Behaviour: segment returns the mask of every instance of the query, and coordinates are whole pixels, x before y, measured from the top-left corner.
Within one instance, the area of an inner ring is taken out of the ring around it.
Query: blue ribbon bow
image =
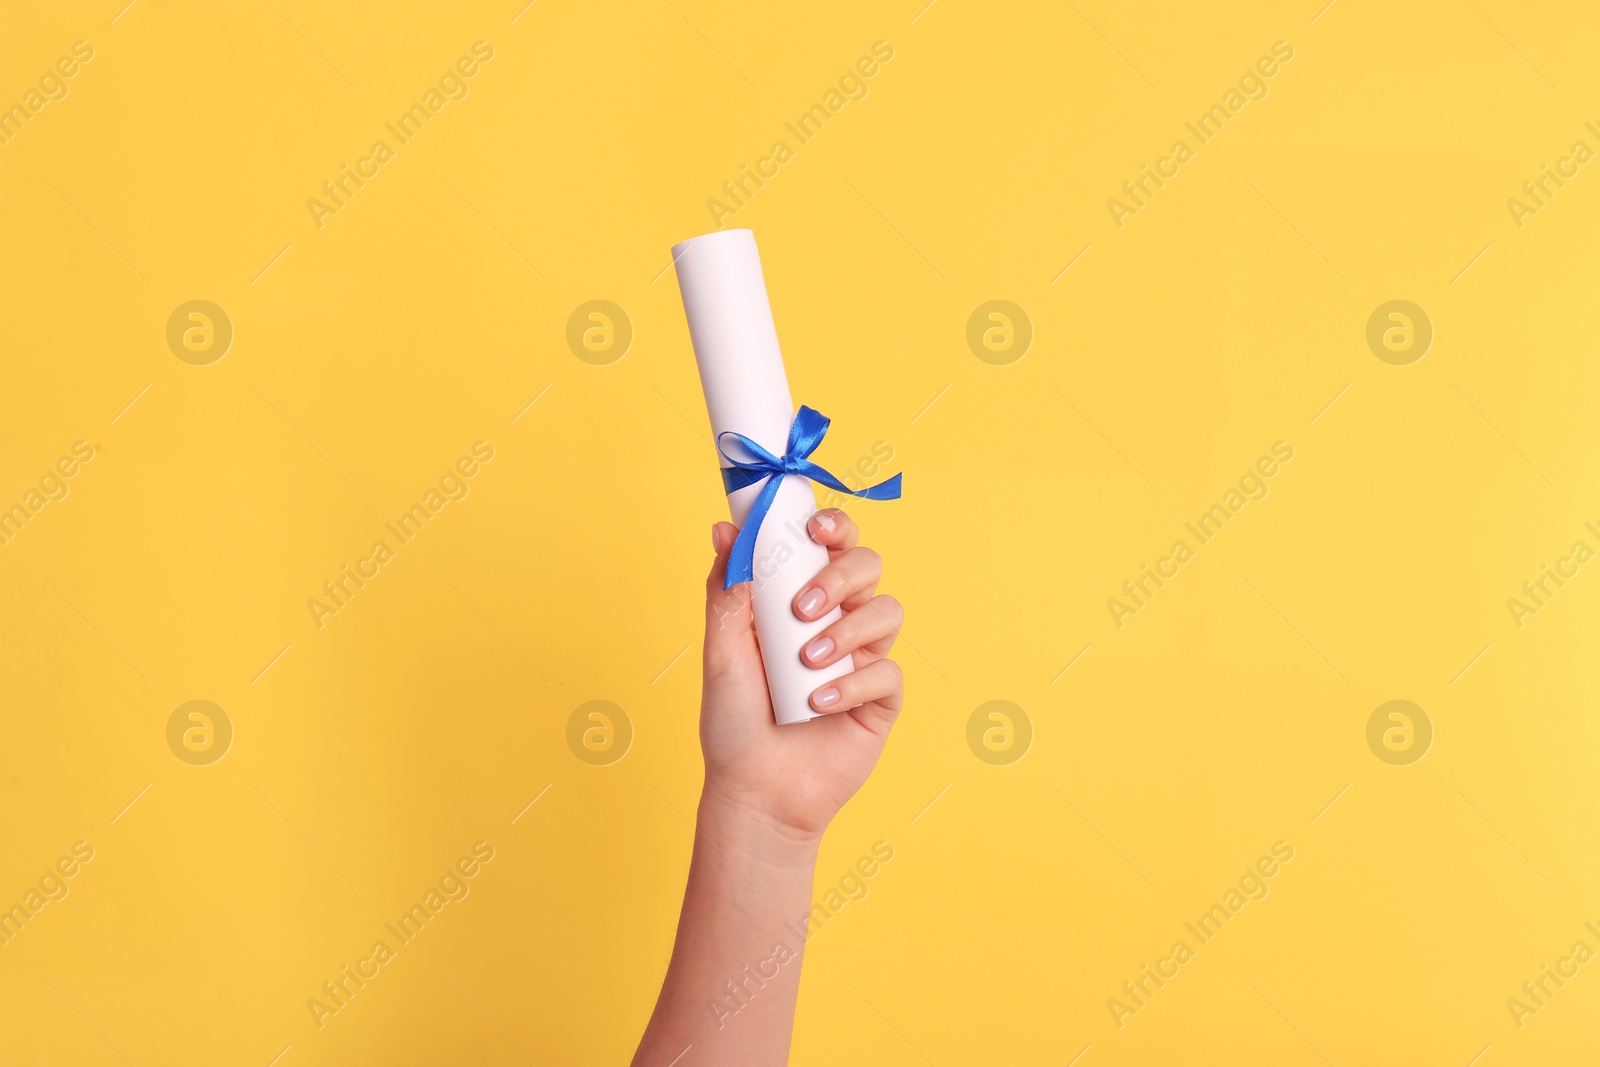
[[[809,459],[825,436],[830,424],[827,418],[812,408],[802,405],[792,424],[785,456],[776,457],[750,438],[730,430],[718,435],[717,446],[723,457],[733,465],[722,470],[726,493],[730,493],[763,480],[767,481],[751,508],[732,548],[724,589],[753,580],[753,558],[757,534],[769,511],[785,475],[795,475],[811,479],[841,493],[872,500],[898,499],[901,495],[901,475],[897,474],[883,482],[859,491],[850,489],[832,474]],[[729,455],[722,445],[722,437],[735,437],[757,459],[745,462]]]

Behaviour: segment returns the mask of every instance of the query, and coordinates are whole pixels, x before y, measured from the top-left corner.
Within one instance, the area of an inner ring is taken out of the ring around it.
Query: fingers
[[[712,568],[707,578],[707,588],[708,600],[714,595],[724,593],[723,588],[732,545],[737,535],[737,529],[731,522],[714,522],[712,528],[712,540],[715,553]]]
[[[814,668],[825,667],[859,650],[869,653],[876,658],[887,654],[895,642],[904,618],[904,608],[893,596],[875,596],[864,605],[851,611],[826,628],[802,649],[802,661]]]
[[[871,600],[882,574],[882,558],[870,547],[858,546],[849,549],[834,557],[794,598],[793,609],[799,618],[809,621],[820,617],[838,605],[853,609]]]
[[[728,563],[737,530],[730,522],[714,523],[712,534],[716,555],[706,583],[706,636],[704,649],[705,665],[708,676],[720,676],[749,655],[748,647],[753,641],[753,615],[750,609],[750,584],[742,583],[729,590],[723,588]]]
[[[750,587],[748,583],[742,583],[730,589],[723,589],[733,544],[737,534],[737,528],[730,522],[716,522],[712,528],[712,537],[715,554],[706,582],[707,608],[708,621],[713,619],[724,620],[729,616],[737,614],[750,604]]]
[[[829,548],[830,554],[834,555],[855,547],[859,539],[859,531],[854,521],[842,510],[830,508],[819,511],[808,521],[807,528],[812,540]]]
[[[879,711],[887,713],[890,722],[899,711],[903,698],[903,677],[901,669],[894,660],[880,659],[859,670],[833,680],[813,692],[810,699],[811,706],[817,711],[826,714],[872,705]]]

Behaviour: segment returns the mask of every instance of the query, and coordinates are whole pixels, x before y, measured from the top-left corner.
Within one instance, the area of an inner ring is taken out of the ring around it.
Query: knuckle
[[[849,553],[855,563],[869,569],[881,571],[882,567],[882,556],[871,547],[862,545],[851,549]]]
[[[815,583],[821,586],[828,595],[830,602],[836,603],[843,599],[851,591],[851,583],[838,567],[830,565],[819,573]]]
[[[874,598],[874,602],[886,617],[892,621],[897,630],[903,622],[905,615],[903,604],[895,597],[891,595],[880,595]]]
[[[890,659],[883,659],[880,662],[885,673],[888,674],[893,684],[897,687],[902,686],[904,679],[904,674],[903,669],[897,661]]]

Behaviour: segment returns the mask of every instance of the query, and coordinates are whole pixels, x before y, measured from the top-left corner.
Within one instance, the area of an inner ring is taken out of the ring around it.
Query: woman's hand
[[[802,590],[791,607],[799,619],[814,620],[841,605],[845,614],[815,637],[800,654],[809,667],[823,667],[853,655],[855,671],[820,685],[809,701],[824,716],[803,724],[776,725],[754,628],[749,582],[723,590],[729,554],[738,531],[730,522],[712,527],[716,558],[708,579],[701,738],[706,767],[704,803],[717,803],[756,817],[783,834],[802,839],[818,839],[836,812],[861,787],[875,764],[903,702],[901,667],[887,656],[900,631],[904,610],[894,597],[874,595],[883,570],[880,556],[858,543],[858,527],[843,511],[829,508],[814,515],[806,526],[812,540],[829,548],[829,562]]]
[[[855,671],[820,685],[809,701],[823,716],[802,724],[776,725],[753,623],[749,582],[724,591],[724,575],[737,530],[727,522],[712,527],[716,558],[708,581],[701,736],[706,769],[688,881],[671,961],[654,1011],[633,1062],[636,1067],[669,1067],[694,1048],[694,1062],[773,1067],[787,1062],[806,938],[790,925],[798,914],[805,925],[821,835],[833,816],[864,782],[878,757],[903,701],[899,666],[885,658],[899,632],[903,610],[893,598],[874,596],[882,568],[878,554],[857,546],[858,529],[841,511],[828,510],[811,517],[809,536],[829,549],[829,562],[796,597],[792,609],[800,619],[815,620],[841,605],[845,613],[799,653],[810,666],[823,667],[853,654]],[[753,966],[760,973],[758,997],[729,996],[736,982],[750,980]]]

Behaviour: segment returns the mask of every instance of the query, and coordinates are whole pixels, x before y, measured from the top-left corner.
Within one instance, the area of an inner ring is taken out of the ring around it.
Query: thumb
[[[754,632],[749,583],[741,583],[730,589],[723,589],[732,548],[738,531],[730,522],[716,522],[711,529],[716,553],[706,586],[706,631],[704,647],[706,673],[709,678],[733,673],[759,656]]]

